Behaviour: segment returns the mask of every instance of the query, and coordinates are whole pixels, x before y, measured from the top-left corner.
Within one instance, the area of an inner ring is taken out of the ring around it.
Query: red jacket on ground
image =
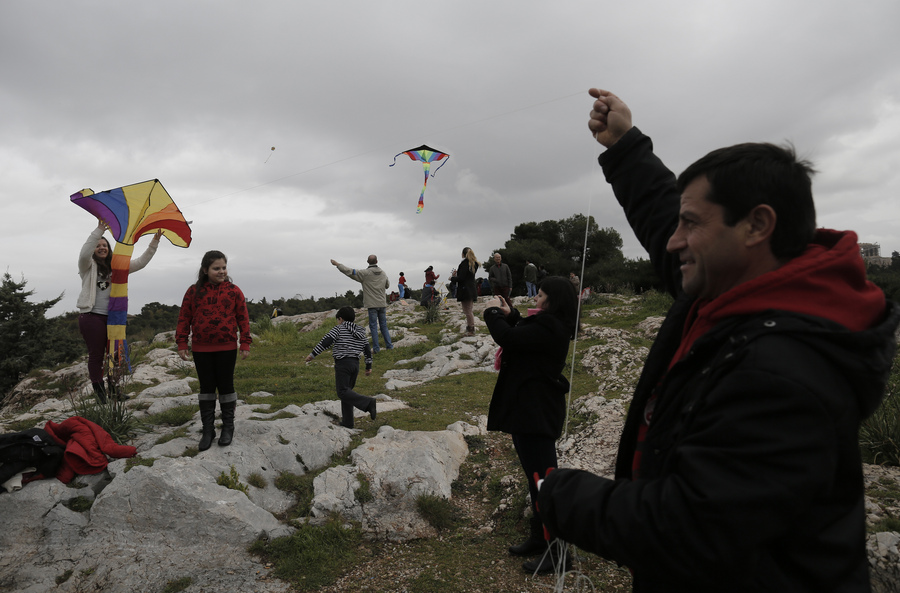
[[[102,427],[82,417],[73,416],[58,424],[47,420],[44,430],[57,440],[65,449],[62,463],[56,476],[62,483],[68,483],[77,475],[85,475],[96,474],[104,470],[108,464],[107,455],[116,458],[130,458],[136,455],[136,447],[117,444]]]

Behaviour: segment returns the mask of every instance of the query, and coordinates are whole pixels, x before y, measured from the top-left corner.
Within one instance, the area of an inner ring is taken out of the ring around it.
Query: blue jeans
[[[386,307],[368,308],[370,334],[372,338],[372,348],[375,353],[379,352],[378,327],[380,326],[385,343],[386,349],[392,349],[393,347],[387,325],[386,316]]]
[[[537,294],[537,290],[535,284],[536,283],[526,281],[527,295],[529,297],[535,297]]]

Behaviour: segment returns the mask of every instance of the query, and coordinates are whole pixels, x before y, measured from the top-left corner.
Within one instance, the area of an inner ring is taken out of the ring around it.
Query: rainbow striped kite
[[[187,248],[191,241],[191,231],[188,223],[160,182],[156,179],[97,193],[89,189],[84,189],[70,196],[71,201],[104,222],[108,227],[116,243],[113,250],[110,294],[107,327],[110,367],[116,359],[122,364],[128,365],[128,354],[125,330],[127,319],[127,285],[130,263],[135,243],[141,236],[155,233],[158,229],[174,245]]]
[[[424,184],[419,199],[417,209],[417,214],[422,212],[424,208],[424,195],[428,180],[431,163],[435,161],[440,161],[446,157],[449,160],[450,155],[436,150],[426,145],[398,153],[394,158],[394,162],[391,167],[396,163],[396,158],[405,153],[412,160],[422,162],[424,171]],[[448,161],[444,161],[435,171],[431,176],[433,177],[436,172]]]

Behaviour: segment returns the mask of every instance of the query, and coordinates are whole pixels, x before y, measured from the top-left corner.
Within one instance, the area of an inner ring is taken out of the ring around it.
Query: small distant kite
[[[174,245],[187,248],[191,241],[191,231],[188,223],[160,182],[156,179],[97,193],[90,189],[84,189],[70,196],[71,201],[104,222],[108,227],[116,243],[113,250],[110,295],[107,321],[108,349],[111,367],[118,353],[118,362],[128,364],[128,356],[125,329],[127,317],[127,283],[131,258],[135,243],[141,236],[159,231]]]
[[[269,155],[264,163],[265,165],[268,161],[270,157],[271,159],[272,153],[273,152],[274,152],[276,148],[273,146],[272,148],[271,146],[271,151]]]
[[[426,145],[404,151],[395,155],[394,162],[391,167],[396,163],[396,158],[405,153],[412,160],[422,162],[424,171],[424,184],[419,199],[417,209],[417,214],[422,212],[424,205],[424,195],[428,180],[431,163],[435,161],[439,161],[445,158],[449,159],[450,155],[436,150]],[[431,176],[433,177],[436,173],[447,161],[443,161]]]

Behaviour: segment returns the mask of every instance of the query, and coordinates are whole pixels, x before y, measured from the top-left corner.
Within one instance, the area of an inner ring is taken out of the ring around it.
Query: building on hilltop
[[[867,265],[872,264],[879,265],[883,267],[887,267],[891,265],[892,261],[892,257],[882,257],[880,253],[880,245],[877,243],[860,243],[860,248],[863,259]]]

